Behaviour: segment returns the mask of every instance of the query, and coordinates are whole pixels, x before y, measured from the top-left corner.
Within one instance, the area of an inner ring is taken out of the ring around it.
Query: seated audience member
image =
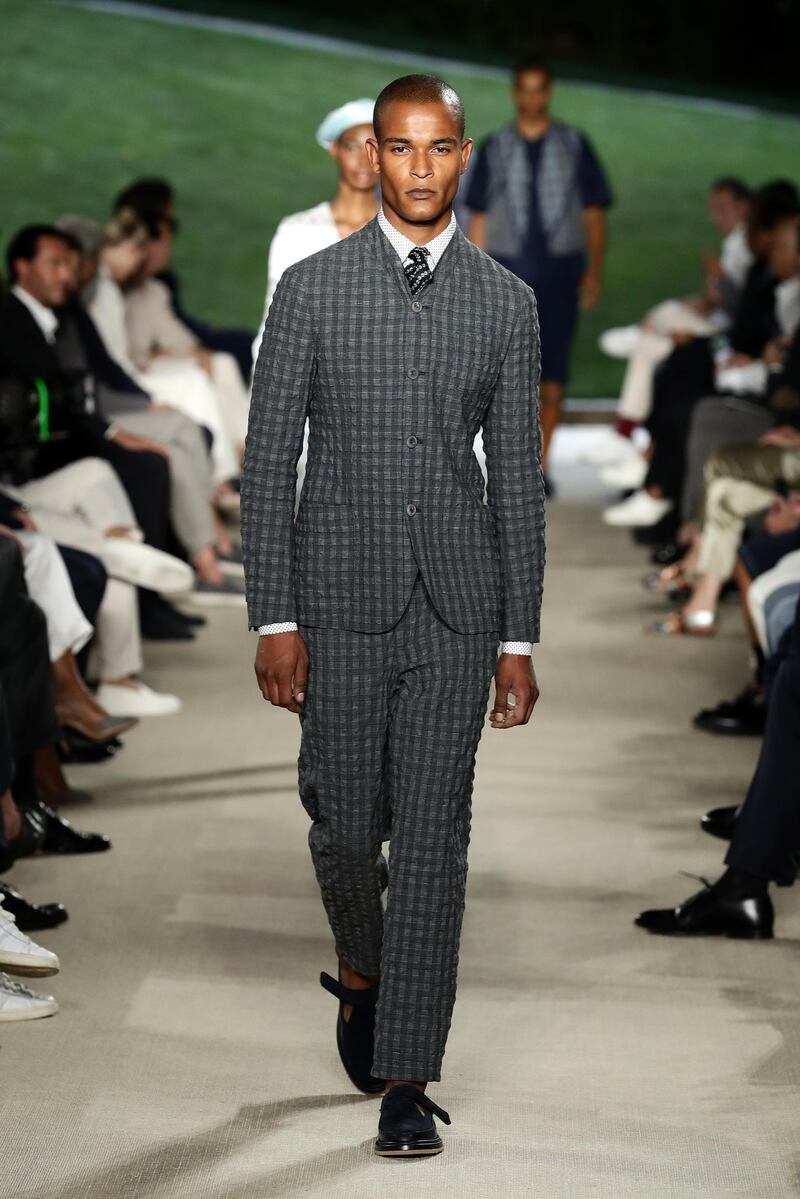
[[[166,394],[152,394],[144,381],[130,380],[127,391],[98,389],[99,406],[103,416],[113,419],[115,427],[147,439],[167,452],[170,478],[170,512],[173,532],[190,557],[198,577],[194,598],[211,602],[242,602],[241,589],[225,577],[222,564],[226,561],[236,567],[240,560],[222,522],[215,518],[212,500],[214,493],[211,466],[203,434],[198,423],[175,406]],[[73,229],[81,251],[75,271],[74,286],[83,279],[83,290],[87,291],[96,275],[99,263],[96,247],[102,242],[102,234],[94,222],[75,217],[62,219],[58,226],[70,235]],[[108,355],[107,346],[91,315],[80,302],[73,288],[72,300],[62,312],[62,322],[73,316],[83,330],[83,339],[87,344],[99,335],[104,355]],[[189,386],[210,388],[206,379],[198,369],[192,368]],[[112,230],[112,237],[121,235],[122,230]],[[108,294],[110,280],[106,279],[104,291]],[[86,246],[79,241],[86,237]]]
[[[160,271],[158,277],[169,289],[173,312],[195,335],[203,346],[211,352],[232,355],[238,364],[244,384],[248,383],[252,367],[250,347],[253,339],[252,331],[236,328],[222,328],[189,315],[182,305],[179,278],[168,262]],[[118,195],[114,205],[115,212],[131,208],[147,225],[154,225],[163,220],[168,225],[172,237],[178,232],[178,221],[175,211],[175,197],[173,188],[166,180],[155,178],[142,178],[131,184]]]
[[[44,612],[47,619],[52,661],[59,660],[62,649],[70,649],[77,659],[84,646],[92,639],[86,674],[97,686],[96,701],[110,716],[131,717],[170,715],[180,710],[181,705],[176,696],[154,692],[138,677],[143,667],[135,588],[129,582],[104,575],[104,587],[95,610],[88,613],[78,601],[72,583],[70,565],[86,559],[87,555],[75,549],[58,550],[55,542],[38,531],[29,511],[22,511],[0,490],[0,515],[9,534],[15,536],[22,549],[26,580],[30,594]],[[109,538],[113,542],[125,544],[125,538]],[[136,551],[143,548],[133,542]]]
[[[705,462],[718,447],[727,443],[756,441],[775,424],[778,387],[790,386],[800,392],[800,342],[791,350],[794,336],[800,324],[800,218],[793,217],[777,226],[769,251],[769,264],[775,282],[775,315],[777,335],[767,343],[760,358],[732,355],[718,362],[716,372],[717,396],[702,399],[693,410],[688,441],[686,469],[681,504],[683,524],[680,540],[688,543],[692,534],[694,521],[701,504]]]
[[[691,583],[690,597],[682,609],[654,626],[654,631],[664,634],[712,635],[716,630],[717,605],[724,583],[733,576],[747,519],[759,513],[767,513],[765,527],[769,534],[792,532],[800,523],[800,430],[787,426],[767,433],[760,446],[725,446],[708,461],[705,511],[702,532],[678,568]],[[774,494],[776,480],[784,480],[789,489],[786,497]],[[767,475],[773,471],[771,483]]]
[[[43,476],[68,463],[87,456],[103,457],[114,468],[128,494],[147,543],[161,549],[167,543],[168,465],[162,449],[115,428],[98,414],[92,389],[94,374],[92,362],[77,371],[71,364],[72,351],[78,355],[83,347],[57,340],[60,324],[57,311],[66,303],[73,271],[72,252],[66,237],[52,226],[37,226],[24,228],[12,239],[7,251],[11,287],[0,303],[0,377],[29,381],[38,378],[46,387],[48,435],[35,434],[36,451],[30,465],[34,476]],[[108,385],[120,380],[115,373]]]
[[[247,426],[249,398],[234,361],[230,355],[205,349],[192,331],[172,311],[168,290],[157,276],[170,260],[172,249],[172,235],[168,223],[162,220],[150,227],[145,262],[139,276],[128,285],[125,291],[126,320],[128,332],[129,356],[154,390],[169,383],[176,371],[183,377],[187,364],[200,365],[211,381],[217,402],[214,411],[196,406],[206,398],[183,386],[172,396],[171,402],[182,406],[183,410],[207,426],[212,434],[216,481],[220,482],[238,478]],[[226,495],[229,506],[234,507],[238,497],[230,486],[226,492],[219,491],[217,498],[220,504]]]
[[[726,826],[719,815],[716,824],[704,823],[706,830],[732,840],[725,861],[727,869],[714,884],[705,883],[704,889],[672,909],[654,909],[641,912],[635,923],[652,933],[666,935],[722,935],[739,939],[767,939],[773,937],[774,913],[768,885],[792,886],[797,874],[796,850],[800,845],[800,773],[797,769],[797,748],[800,743],[800,608],[797,604],[789,652],[780,667],[773,686],[760,757],[745,802]]]
[[[629,360],[620,396],[616,426],[613,432],[585,455],[585,461],[603,466],[620,465],[628,460],[643,461],[630,440],[634,431],[649,415],[651,409],[653,377],[656,366],[667,357],[677,342],[685,337],[710,337],[729,327],[732,313],[753,259],[747,236],[747,220],[750,203],[750,191],[740,179],[724,177],[713,182],[709,194],[709,216],[723,238],[720,255],[705,255],[705,289],[703,295],[682,300],[666,300],[650,310],[639,324],[609,330],[600,337],[600,346],[609,355]],[[645,475],[634,475],[631,466],[621,485],[640,486]],[[617,475],[606,480],[612,485],[618,485]]]
[[[65,404],[70,439],[52,446],[67,459],[94,453],[109,460],[125,485],[147,540],[157,546],[165,544],[167,510],[177,535],[190,552],[199,577],[194,594],[199,598],[241,602],[240,591],[222,575],[213,544],[213,530],[208,504],[208,479],[200,476],[207,458],[201,433],[193,423],[179,414],[149,409],[149,397],[111,360],[88,314],[70,294],[77,281],[79,259],[63,231],[49,236],[35,227],[16,236],[8,249],[9,264],[16,283],[0,318],[0,374],[42,378],[53,392],[66,392],[78,382],[83,394]],[[156,488],[157,512],[145,489],[154,472],[166,470],[167,478]],[[10,341],[13,326],[25,337],[23,352]],[[166,445],[151,435],[156,426]],[[147,433],[133,432],[127,425],[148,429]],[[49,443],[42,449],[46,464],[48,457]],[[106,409],[119,413],[108,421]],[[212,544],[201,544],[209,536]]]
[[[654,402],[648,425],[652,439],[649,463],[643,488],[603,511],[603,520],[610,525],[643,529],[669,525],[673,535],[678,525],[676,511],[683,491],[690,426],[695,404],[716,392],[715,363],[710,340],[694,339],[676,347],[658,368],[654,383]],[[725,356],[726,365],[734,365],[741,355],[750,360],[762,356],[768,343],[778,335],[775,301],[776,280],[770,267],[770,253],[779,228],[800,212],[797,190],[790,184],[779,181],[762,188],[756,196],[751,213],[750,241],[755,257],[738,302]]]
[[[64,724],[77,721],[98,737],[114,723],[120,728],[136,725],[136,720],[110,722],[85,689],[68,651],[51,664],[46,620],[40,608],[28,597],[20,548],[10,537],[0,537],[0,688],[3,694],[13,766],[9,785],[11,800],[4,800],[0,813],[0,832],[4,841],[2,866],[4,872],[14,860],[41,851],[67,854],[99,852],[111,847],[106,837],[78,832],[41,799],[36,781],[35,758],[38,751],[57,744]]]

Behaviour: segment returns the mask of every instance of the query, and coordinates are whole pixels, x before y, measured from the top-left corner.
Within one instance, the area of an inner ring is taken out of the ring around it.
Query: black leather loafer
[[[50,903],[38,905],[28,901],[8,883],[0,881],[0,905],[14,916],[18,928],[24,932],[40,930],[56,927],[68,919],[67,909],[60,903]]]
[[[437,1116],[448,1126],[451,1122],[448,1113],[438,1106],[420,1089],[410,1084],[400,1084],[389,1088],[382,1102],[377,1136],[374,1147],[377,1155],[387,1157],[406,1157],[431,1156],[443,1152],[443,1143],[438,1133],[433,1115]]]
[[[379,990],[378,986],[365,990],[352,990],[323,971],[320,976],[320,982],[324,989],[339,999],[336,1032],[337,1047],[341,1061],[350,1080],[358,1089],[367,1094],[379,1094],[385,1089],[386,1081],[373,1076],[371,1072],[374,1049],[375,1008]],[[343,1013],[344,1005],[351,1005],[350,1019],[345,1020]]]
[[[740,810],[739,806],[734,805],[712,809],[703,815],[700,822],[701,828],[710,835],[726,841],[731,841],[736,825],[736,820]]]
[[[763,940],[773,938],[774,911],[770,895],[741,899],[734,899],[719,894],[709,884],[704,889],[673,909],[649,910],[642,912],[634,921],[638,926],[654,934],[677,936],[723,936],[740,939]]]
[[[95,833],[78,831],[66,820],[46,804],[40,803],[38,809],[41,813],[45,823],[45,833],[41,848],[44,853],[67,854],[83,854],[107,851],[111,848],[111,841],[107,836]]]
[[[720,735],[739,736],[760,736],[764,733],[767,709],[763,696],[757,689],[748,686],[741,694],[731,701],[722,701],[713,708],[703,709],[692,719],[695,728]]]

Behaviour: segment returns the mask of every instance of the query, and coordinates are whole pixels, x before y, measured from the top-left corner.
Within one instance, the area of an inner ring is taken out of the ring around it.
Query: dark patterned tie
[[[408,255],[403,268],[412,295],[416,295],[432,278],[432,273],[428,265],[429,251],[424,247],[415,247]]]

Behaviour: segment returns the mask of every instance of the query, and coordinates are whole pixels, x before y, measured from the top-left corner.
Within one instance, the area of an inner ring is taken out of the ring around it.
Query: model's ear
[[[474,142],[472,138],[467,138],[462,142],[461,151],[461,176],[466,172],[474,147]]]
[[[379,145],[375,137],[368,137],[365,142],[365,146],[367,155],[371,168],[376,175],[380,175]]]

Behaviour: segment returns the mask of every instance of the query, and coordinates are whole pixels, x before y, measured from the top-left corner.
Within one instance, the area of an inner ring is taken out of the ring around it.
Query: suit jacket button
[[[414,516],[418,510],[416,506],[413,502],[407,504],[405,509],[408,516]]]
[[[416,300],[411,303],[411,312],[418,313],[422,311],[422,303]]]
[[[413,380],[417,378],[419,374],[418,368],[411,368],[407,369],[407,377]]]
[[[406,445],[410,448],[415,448],[418,444],[418,437],[411,435],[406,440]]]

